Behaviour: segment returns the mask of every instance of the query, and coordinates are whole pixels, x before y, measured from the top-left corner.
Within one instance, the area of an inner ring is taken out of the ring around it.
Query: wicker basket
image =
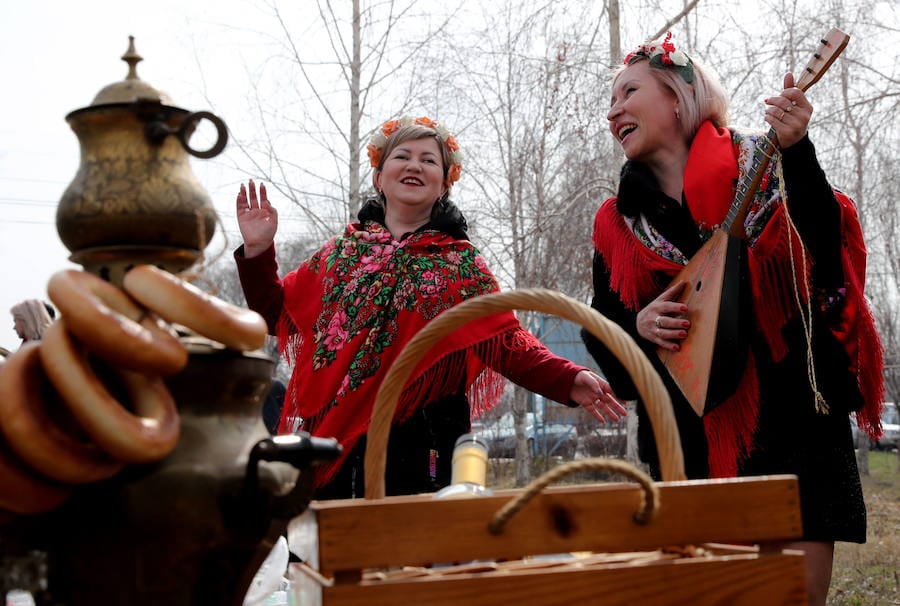
[[[378,393],[372,416],[365,461],[366,499],[315,502],[289,526],[289,544],[305,563],[292,566],[291,574],[301,606],[330,606],[390,604],[438,606],[463,603],[480,606],[516,604],[538,605],[607,604],[806,604],[803,555],[766,547],[801,535],[798,486],[794,475],[723,480],[685,481],[681,446],[668,394],[648,360],[624,331],[589,307],[552,290],[515,290],[473,298],[443,313],[417,334],[393,364]],[[472,319],[512,309],[554,314],[583,326],[615,353],[631,375],[648,410],[660,456],[663,482],[655,483],[626,463],[600,460],[574,461],[550,472],[525,489],[497,491],[491,497],[460,500],[433,500],[432,495],[384,497],[384,474],[387,439],[398,396],[420,357],[443,337]],[[548,487],[559,476],[586,468],[605,468],[624,473],[636,482]],[[434,562],[476,562],[464,565],[431,567]],[[571,554],[566,557],[548,557],[541,554]]]

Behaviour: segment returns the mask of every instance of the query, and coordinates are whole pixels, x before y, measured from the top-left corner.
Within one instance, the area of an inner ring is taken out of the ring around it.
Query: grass
[[[862,479],[868,514],[868,535],[866,544],[838,543],[836,547],[831,590],[829,596],[829,606],[877,606],[900,605],[900,463],[897,453],[871,452],[870,457],[870,476]]]

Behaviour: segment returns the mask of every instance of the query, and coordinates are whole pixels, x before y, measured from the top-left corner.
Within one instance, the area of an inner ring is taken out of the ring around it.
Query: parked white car
[[[881,418],[883,431],[882,437],[878,440],[870,440],[870,449],[885,450],[893,449],[898,447],[898,440],[900,440],[900,418],[898,418],[898,409],[895,403],[891,402],[885,402]],[[858,448],[860,433],[855,415],[850,415],[854,448]]]
[[[577,434],[574,425],[566,423],[542,422],[530,411],[525,417],[525,437],[532,456],[559,456],[570,459],[574,454]],[[473,430],[481,434],[487,440],[490,458],[511,458],[515,456],[516,440],[514,419],[511,412],[508,412],[492,423],[479,423],[477,427],[473,423]]]
[[[898,447],[898,439],[900,439],[900,418],[898,418],[898,409],[895,403],[890,402],[885,403],[883,412],[881,418],[883,430],[883,436],[878,440],[871,443],[872,448],[881,450],[886,449],[890,450]]]

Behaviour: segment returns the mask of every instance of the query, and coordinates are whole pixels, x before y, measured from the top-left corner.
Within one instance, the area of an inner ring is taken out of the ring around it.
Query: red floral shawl
[[[303,428],[314,435],[337,438],[344,448],[344,456],[332,464],[317,469],[316,486],[323,485],[336,473],[359,438],[367,432],[377,391],[386,373],[406,344],[429,320],[466,299],[498,290],[498,285],[481,255],[470,243],[437,231],[416,232],[400,243],[378,222],[349,225],[344,234],[333,239],[283,280],[285,303],[277,333],[282,354],[295,367],[287,389],[280,430],[292,431],[298,418],[303,420]],[[502,345],[517,347],[509,340],[522,339],[519,323],[511,312],[476,320],[453,333],[425,356],[411,377],[395,413],[394,424],[404,421],[419,407],[441,396],[467,391],[476,414],[497,402],[505,380],[488,368]],[[523,348],[534,344],[518,343]]]
[[[788,221],[782,199],[777,195],[777,163],[772,161],[751,209],[767,208],[757,216],[758,224],[748,227],[751,245],[748,249],[748,266],[755,316],[775,361],[781,360],[788,352],[780,329],[799,312],[792,284],[796,273],[800,297],[805,305],[809,295],[809,258],[796,231]],[[880,411],[884,397],[883,350],[864,293],[866,250],[854,203],[842,193],[834,192],[840,208],[843,244],[842,262],[847,291],[840,322],[830,328],[849,355],[865,404],[857,414],[860,427],[873,437],[881,434]],[[595,218],[593,242],[610,271],[610,285],[628,309],[638,311],[654,299],[683,267],[640,241],[617,208],[614,197],[600,206]],[[703,231],[722,223],[734,196],[734,184],[747,160],[749,137],[716,127],[706,121],[700,128],[692,144],[684,176],[684,193],[691,214]],[[708,440],[710,472],[713,477],[736,476],[739,462],[749,454],[758,417],[758,385],[754,360],[751,354],[736,393],[704,417],[705,432]]]

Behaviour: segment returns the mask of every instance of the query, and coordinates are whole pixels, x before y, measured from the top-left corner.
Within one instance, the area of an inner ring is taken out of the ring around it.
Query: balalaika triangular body
[[[680,343],[680,350],[676,352],[660,348],[658,354],[672,378],[697,413],[702,414],[714,408],[733,392],[744,368],[745,356],[742,349],[741,315],[747,312],[744,256],[746,241],[719,228],[677,276],[672,283],[685,282],[685,287],[678,301],[689,305],[686,317],[692,323],[687,338]]]

